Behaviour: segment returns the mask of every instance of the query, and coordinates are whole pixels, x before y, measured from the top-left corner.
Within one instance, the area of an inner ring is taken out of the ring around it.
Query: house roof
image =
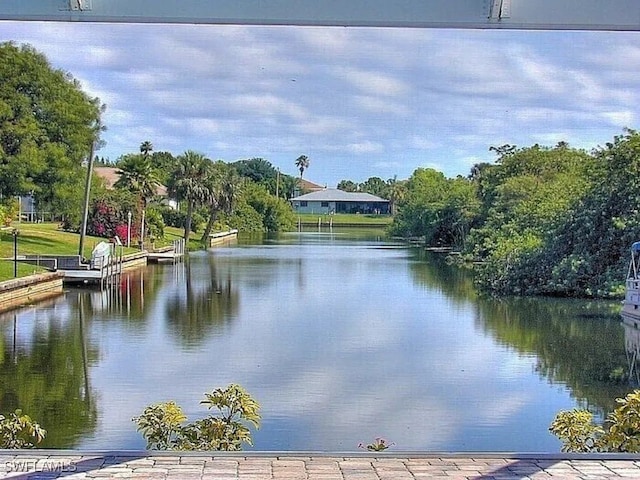
[[[336,189],[324,189],[293,198],[290,201],[321,201],[328,202],[326,201],[349,202],[387,202],[389,201],[371,194],[359,192],[347,192]]]
[[[94,173],[103,180],[106,188],[109,189],[113,189],[115,184],[120,177],[118,168],[110,167],[94,167]]]
[[[300,189],[303,191],[311,192],[325,189],[327,187],[312,182],[308,180],[304,179],[298,179]]]
[[[120,176],[120,169],[115,167],[94,167],[94,173],[103,180],[107,189],[115,189],[115,183],[119,180]],[[160,184],[156,188],[156,195],[165,197],[168,194],[166,186]]]

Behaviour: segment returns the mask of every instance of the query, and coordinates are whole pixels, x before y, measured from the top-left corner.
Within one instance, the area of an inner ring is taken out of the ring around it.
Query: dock
[[[2,450],[0,454],[0,478],[33,479],[84,479],[97,478],[101,479],[192,480],[424,480],[433,478],[469,480],[573,479],[577,480],[602,479],[640,478],[640,454],[575,454],[421,453],[353,452],[345,454],[313,452],[208,452],[126,451],[91,452],[55,450]]]
[[[164,247],[147,252],[147,259],[148,263],[174,263],[183,259],[186,251],[184,238],[173,241],[171,246]]]

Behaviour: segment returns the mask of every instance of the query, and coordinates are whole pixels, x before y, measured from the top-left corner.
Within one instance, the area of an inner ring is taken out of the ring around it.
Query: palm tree
[[[193,215],[194,211],[197,206],[210,201],[212,194],[209,184],[209,178],[211,174],[212,166],[211,161],[202,154],[189,150],[178,157],[176,168],[172,173],[170,185],[170,189],[177,199],[187,203],[187,209],[184,228],[184,236],[185,242],[188,242],[190,234]]]
[[[300,179],[302,179],[303,174],[305,170],[309,167],[310,161],[306,155],[301,155],[296,159],[295,164],[298,168],[300,172]]]
[[[141,155],[127,155],[118,166],[119,170],[117,172],[120,176],[114,186],[126,189],[140,196],[143,208],[146,209],[148,200],[154,196],[160,183],[157,176],[157,172],[153,166],[149,158]]]
[[[404,181],[397,181],[395,175],[393,179],[388,180],[388,196],[390,211],[391,215],[397,215],[397,210],[398,204],[403,201],[406,193],[406,186]]]
[[[217,173],[210,177],[211,181],[210,187],[211,193],[209,218],[201,239],[202,242],[206,242],[210,234],[216,219],[219,212],[223,212],[228,217],[232,212],[235,204],[241,192],[241,178],[235,170],[221,162],[213,166]]]
[[[148,157],[153,149],[153,144],[149,141],[145,141],[141,143],[140,147],[140,151],[144,157]]]

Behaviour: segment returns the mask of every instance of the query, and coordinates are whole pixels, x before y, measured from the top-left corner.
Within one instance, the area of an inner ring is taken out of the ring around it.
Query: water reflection
[[[486,300],[478,302],[478,324],[491,333],[501,343],[508,345],[523,354],[534,354],[536,358],[536,371],[551,382],[564,384],[571,388],[572,393],[583,405],[604,414],[615,408],[615,398],[626,394],[629,389],[629,370],[626,356],[624,332],[620,325],[617,305],[606,302],[548,299],[513,299],[508,301],[494,301]]]
[[[628,370],[628,376],[632,384],[637,388],[640,384],[640,332],[638,320],[629,316],[622,314],[622,323],[624,330],[625,346],[627,358]]]
[[[442,253],[425,251],[424,249],[415,247],[410,250],[410,270],[415,283],[429,289],[440,291],[450,299],[460,302],[474,302],[477,298],[477,292],[473,283],[473,278],[470,271],[465,267],[460,268],[448,262],[446,255]]]
[[[216,266],[214,258],[210,255],[203,259],[203,253],[199,252],[193,256],[200,256],[200,261],[188,260],[173,267],[180,272],[181,286],[172,293],[165,305],[166,318],[171,332],[183,345],[195,348],[205,343],[211,334],[224,331],[235,317],[239,306],[239,292],[234,288],[230,270],[222,271]]]
[[[99,355],[98,345],[88,341],[85,333],[86,327],[83,309],[73,311],[57,300],[42,310],[34,309],[0,316],[0,411],[8,412],[21,408],[49,431],[42,447],[74,448],[83,436],[95,431],[98,413],[95,402],[91,400],[95,395],[89,380],[89,367],[97,362]]]

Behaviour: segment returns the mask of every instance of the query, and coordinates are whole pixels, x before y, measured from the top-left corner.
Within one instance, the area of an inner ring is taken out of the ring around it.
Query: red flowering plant
[[[139,237],[139,222],[140,214],[138,211],[138,205],[130,199],[126,193],[118,192],[109,193],[93,200],[90,210],[87,226],[87,234],[107,238],[112,238],[117,235],[124,244],[126,241],[129,221],[128,216],[129,212],[132,212],[131,225],[131,239]]]

